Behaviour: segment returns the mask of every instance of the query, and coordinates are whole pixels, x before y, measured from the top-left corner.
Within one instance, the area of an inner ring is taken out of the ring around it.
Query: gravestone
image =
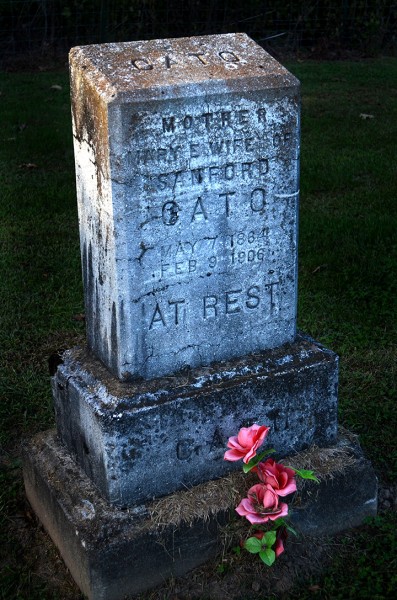
[[[146,579],[138,574],[153,531],[147,524],[147,502],[226,475],[240,466],[223,460],[227,438],[254,421],[272,426],[272,445],[286,455],[313,445],[334,445],[337,435],[337,355],[296,331],[299,155],[299,82],[244,33],[203,37],[87,46],[71,50],[72,112],[88,347],[67,350],[52,382],[58,437],[48,434],[33,441],[25,455],[25,479],[28,498],[54,538],[80,587],[92,598],[120,598],[154,584],[167,574],[184,572],[206,558],[213,549],[214,534],[200,521],[194,531],[185,524],[170,534],[179,554],[189,541],[189,560],[163,557]],[[201,540],[192,555],[192,535]],[[62,473],[60,480],[50,473]]]
[[[315,443],[323,445],[336,440],[337,358],[330,352],[296,336],[299,145],[299,82],[244,33],[195,38],[89,46],[71,50],[72,110],[88,344],[90,354],[73,352],[66,356],[53,381],[57,425],[61,439],[108,500],[124,507],[226,474],[231,468],[222,459],[226,439],[244,423],[262,419],[274,427],[273,443],[287,453]],[[152,464],[153,479],[147,482],[146,463]],[[264,356],[263,351],[281,348]]]
[[[238,34],[208,37],[92,46],[73,49],[71,55],[72,108],[89,349],[121,380],[148,379],[282,345],[294,340],[296,332],[297,236],[299,152],[299,82],[247,36]]]

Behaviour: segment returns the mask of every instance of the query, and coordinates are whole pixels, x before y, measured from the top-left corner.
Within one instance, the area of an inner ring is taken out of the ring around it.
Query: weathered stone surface
[[[337,469],[331,470],[327,478],[321,481],[321,485],[313,487],[308,486],[298,498],[298,502],[293,511],[293,521],[298,529],[311,536],[323,536],[335,534],[343,530],[359,526],[365,518],[377,515],[378,495],[378,483],[374,470],[370,461],[366,459],[358,442],[342,435],[335,445],[334,450],[342,449],[351,455],[354,459],[353,464],[343,468],[343,464]]]
[[[156,497],[224,475],[236,468],[236,464],[222,460],[228,437],[237,433],[241,426],[256,422],[272,426],[270,444],[285,455],[314,444],[322,446],[331,444],[336,440],[338,362],[335,354],[309,339],[299,337],[295,343],[247,357],[219,363],[207,368],[199,368],[176,376],[130,384],[119,382],[97,361],[78,350],[67,351],[52,382],[58,431],[63,442],[104,496],[115,505],[130,506],[148,498]]]
[[[225,505],[219,511],[219,505],[209,507],[210,516],[205,520],[202,514],[190,525],[183,519],[176,526],[175,515],[163,518],[161,529],[150,516],[153,512],[150,505],[139,505],[130,510],[120,510],[109,505],[100,497],[95,487],[57,440],[52,431],[35,437],[25,448],[24,469],[26,491],[30,502],[59,549],[74,579],[90,600],[121,600],[162,583],[168,577],[181,575],[216,555],[219,548],[219,525],[225,524]],[[376,514],[376,495],[377,483],[372,467],[364,458],[359,447],[343,437],[336,445],[344,444],[358,460],[344,470],[329,474],[329,478],[318,486],[312,483],[300,495],[300,506],[293,511],[292,524],[304,535],[329,535],[360,524],[364,518]],[[208,502],[205,486],[201,486],[193,493],[199,507]],[[223,497],[225,487],[236,485],[228,478],[217,481]],[[232,511],[236,503],[232,493],[230,507]],[[286,551],[288,559],[289,544]]]
[[[71,50],[72,110],[88,339],[90,348],[119,379],[152,378],[173,373],[187,366],[194,367],[275,347],[293,340],[296,332],[296,290],[299,139],[299,82],[245,34],[229,34],[204,37],[88,46]]]
[[[100,497],[96,488],[77,466],[74,461],[59,443],[53,432],[46,432],[31,440],[24,453],[24,479],[27,496],[33,508],[56,545],[77,584],[90,600],[123,600],[128,596],[160,584],[168,577],[182,575],[207,560],[216,553],[218,546],[218,519],[225,521],[225,515],[219,515],[209,521],[199,520],[192,525],[182,523],[177,529],[174,525],[160,529],[151,522],[145,505],[138,506],[129,511],[118,510],[109,505]]]

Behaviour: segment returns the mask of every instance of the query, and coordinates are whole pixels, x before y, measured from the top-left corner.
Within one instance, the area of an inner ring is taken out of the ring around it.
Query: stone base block
[[[101,498],[97,490],[59,442],[53,431],[37,436],[24,450],[24,475],[26,494],[33,508],[57,547],[77,584],[90,600],[119,600],[160,584],[169,577],[182,575],[207,560],[216,553],[218,545],[218,518],[225,520],[225,513],[209,520],[197,519],[191,524],[182,523],[178,526],[159,527],[151,521],[148,509],[143,504],[127,511],[112,507]]]
[[[66,352],[52,382],[58,432],[62,441],[105,498],[117,506],[125,507],[226,475],[238,466],[222,460],[228,437],[236,434],[241,427],[257,423],[271,425],[270,445],[288,454],[315,444],[321,446],[334,444],[337,433],[337,399],[338,361],[336,355],[310,339],[300,336],[295,342],[276,349],[154,380],[131,383],[120,383],[97,361],[78,348]]]
[[[282,461],[296,468],[312,469],[320,479],[320,485],[310,482],[298,481],[298,490],[293,501],[291,519],[297,530],[308,536],[322,536],[333,535],[347,529],[359,526],[365,518],[376,515],[378,500],[378,481],[370,461],[365,458],[356,436],[342,429],[335,445],[325,448],[313,448],[294,456],[290,460]]]
[[[121,600],[156,586],[171,576],[180,576],[214,556],[220,546],[219,527],[235,515],[234,508],[249,487],[247,477],[240,472],[172,495],[155,502],[123,510],[114,507],[102,499],[95,487],[60,443],[54,432],[47,432],[36,437],[24,449],[24,474],[26,491],[30,503],[58,548],[77,584],[90,600]],[[291,522],[304,534],[327,535],[360,524],[365,517],[375,515],[377,504],[377,481],[371,466],[356,443],[342,437],[333,448],[311,450],[309,454],[296,455],[287,462],[303,468],[317,464],[321,468],[316,470],[322,479],[320,485],[308,482],[297,496]]]

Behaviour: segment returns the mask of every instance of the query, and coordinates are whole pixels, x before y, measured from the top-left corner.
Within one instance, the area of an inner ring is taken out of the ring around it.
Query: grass
[[[302,600],[351,600],[359,599],[374,600],[394,599],[397,586],[396,558],[397,554],[397,538],[396,534],[397,520],[397,514],[382,515],[370,520],[360,528],[347,534],[338,541],[340,545],[336,553],[332,567],[319,579],[314,579],[297,588],[289,597],[293,600],[297,599]]]
[[[2,117],[0,163],[1,191],[0,218],[1,266],[1,295],[2,299],[0,340],[1,356],[1,418],[0,440],[3,445],[15,442],[20,435],[49,425],[52,420],[51,402],[48,396],[48,381],[46,375],[46,363],[53,344],[63,345],[62,332],[74,332],[72,316],[82,311],[82,288],[80,282],[77,221],[75,206],[72,143],[69,119],[69,102],[66,75],[62,74],[3,75],[1,81]],[[62,81],[62,90],[52,88],[58,81]]]
[[[397,206],[395,201],[397,189],[397,155],[395,142],[397,115],[396,61],[385,59],[373,62],[317,64],[294,65],[294,71],[302,80],[303,103],[302,148],[302,184],[300,249],[299,326],[337,352],[341,358],[340,403],[340,418],[344,425],[357,432],[375,464],[382,470],[382,476],[394,480],[397,476],[397,452],[394,438],[397,361],[396,343],[397,289]]]
[[[287,65],[302,80],[302,150],[299,283],[299,327],[341,355],[340,398],[340,422],[358,434],[384,485],[397,480],[396,410],[397,222],[396,132],[397,114],[397,61],[389,58],[362,62],[322,63],[306,62]],[[2,540],[0,546],[0,598],[37,599],[80,597],[50,544],[43,544],[43,537],[24,499],[19,456],[20,439],[53,425],[47,363],[49,355],[60,347],[68,347],[83,337],[84,327],[77,317],[83,309],[67,74],[63,72],[44,73],[4,73],[0,75],[1,128],[0,133],[0,267],[1,271],[0,342],[0,520]],[[342,538],[329,573],[303,585],[291,597],[390,599],[395,588],[396,514],[390,511]]]

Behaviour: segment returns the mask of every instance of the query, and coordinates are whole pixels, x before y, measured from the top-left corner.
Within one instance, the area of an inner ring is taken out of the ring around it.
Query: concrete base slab
[[[323,449],[315,448],[299,454],[284,462],[296,468],[308,468],[313,470],[320,479],[319,485],[299,480],[298,485],[298,491],[293,501],[291,519],[296,529],[309,536],[322,536],[333,535],[345,530],[359,526],[365,518],[376,515],[378,502],[378,481],[370,461],[365,458],[356,436],[342,429],[335,445]]]
[[[337,405],[338,359],[334,353],[308,338],[299,335],[294,343],[259,353],[158,379],[127,384],[117,380],[96,360],[80,349],[68,350],[52,381],[57,427],[62,441],[106,499],[117,506],[127,507],[226,475],[239,467],[223,460],[227,439],[238,432],[241,427],[257,422],[271,426],[270,445],[288,454],[313,445],[324,446],[335,443],[337,432]],[[146,477],[149,464],[151,477]]]
[[[33,508],[57,547],[77,584],[90,600],[118,600],[160,584],[168,577],[182,575],[207,560],[216,553],[218,542],[217,536],[218,524],[217,518],[208,521],[198,520],[191,525],[182,524],[179,528],[174,525],[164,528],[152,524],[147,506],[142,505],[130,510],[120,510],[111,506],[102,499],[94,486],[59,442],[54,431],[38,435],[24,450],[24,477],[27,496]],[[223,513],[219,518],[225,519]]]
[[[247,489],[247,478],[239,473],[177,493],[153,503],[122,510],[107,503],[59,441],[55,433],[51,431],[37,436],[24,448],[24,476],[27,496],[33,508],[57,546],[77,584],[90,600],[119,600],[157,586],[170,576],[180,576],[216,555],[220,545],[219,526],[225,524],[234,514],[234,508]],[[338,466],[332,470],[329,463],[320,485],[307,482],[297,498],[292,523],[305,534],[327,535],[360,524],[365,517],[376,514],[377,500],[376,496],[377,482],[370,464],[363,456],[359,446],[343,436],[333,448],[317,449],[317,462],[324,465],[329,454],[340,455]],[[305,468],[305,457],[303,452],[299,466]],[[294,456],[289,463],[296,463],[300,456]],[[313,465],[313,450],[310,460]]]

